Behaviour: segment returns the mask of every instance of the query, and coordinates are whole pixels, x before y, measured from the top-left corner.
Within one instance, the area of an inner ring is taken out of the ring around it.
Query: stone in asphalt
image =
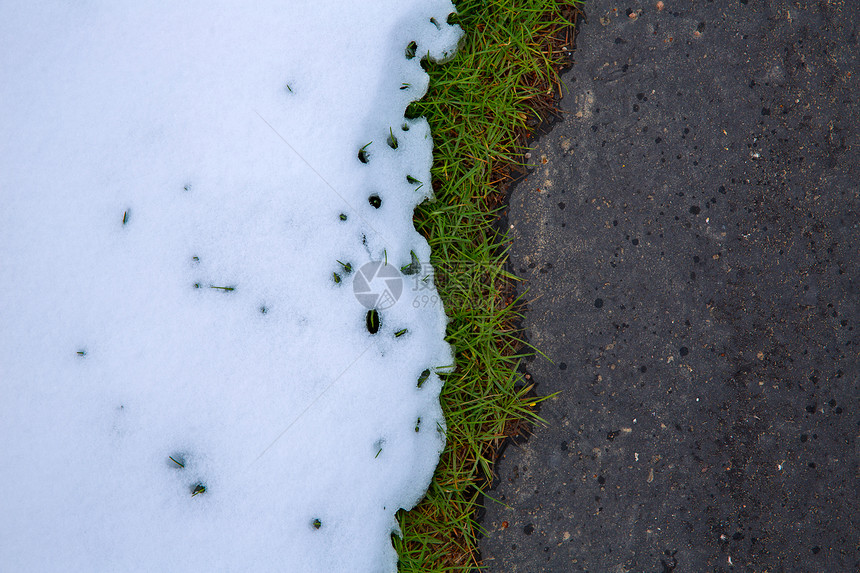
[[[539,395],[557,393],[539,412],[548,421],[523,444],[507,446],[497,466],[498,480],[487,501],[482,552],[489,572],[860,571],[860,505],[857,440],[860,429],[858,282],[860,278],[860,65],[860,1],[698,0],[629,1],[587,0],[572,67],[563,78],[568,91],[561,103],[566,118],[536,144],[532,172],[513,192],[509,211],[513,270],[528,279],[526,336],[552,360],[537,358],[528,366]]]

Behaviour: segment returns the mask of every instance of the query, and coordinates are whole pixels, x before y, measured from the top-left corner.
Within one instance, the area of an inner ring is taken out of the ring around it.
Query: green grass
[[[557,77],[567,49],[571,49],[576,0],[464,0],[457,3],[456,22],[465,30],[465,38],[455,59],[440,65],[424,63],[431,78],[429,94],[406,110],[409,117],[426,116],[434,137],[433,187],[437,198],[416,208],[415,225],[431,244],[436,284],[450,319],[447,338],[456,350],[456,371],[446,376],[441,400],[448,427],[446,448],[424,501],[411,511],[397,514],[404,538],[394,538],[401,572],[472,571],[479,565],[476,547],[480,527],[474,521],[481,493],[490,481],[495,451],[507,435],[513,435],[526,424],[538,422],[530,386],[517,371],[521,361],[533,353],[520,339],[517,326],[521,315],[514,291],[517,278],[506,270],[507,238],[496,230],[498,217],[503,213],[506,187],[522,166],[522,158],[533,128],[547,119],[561,88]]]

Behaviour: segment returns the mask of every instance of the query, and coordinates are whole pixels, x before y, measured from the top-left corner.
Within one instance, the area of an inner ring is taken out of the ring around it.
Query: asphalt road
[[[860,431],[860,291],[860,65],[860,1],[712,0],[627,1],[587,0],[571,69],[565,74],[564,120],[535,145],[532,173],[512,192],[509,213],[513,269],[528,280],[526,335],[551,360],[536,358],[528,367],[540,395],[558,394],[539,411],[546,421],[525,443],[507,447],[497,466],[498,480],[486,508],[482,553],[489,572],[860,572],[860,479],[857,442]]]

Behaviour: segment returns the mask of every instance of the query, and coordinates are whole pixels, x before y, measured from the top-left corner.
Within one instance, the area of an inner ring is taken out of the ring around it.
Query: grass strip
[[[465,30],[465,38],[455,59],[444,64],[423,63],[431,78],[428,94],[406,110],[409,117],[426,116],[434,137],[433,186],[437,198],[416,208],[415,225],[431,244],[436,284],[449,317],[448,340],[455,348],[457,370],[446,378],[441,400],[448,427],[446,447],[425,499],[414,510],[397,514],[404,537],[394,539],[401,572],[470,572],[480,566],[477,545],[480,528],[474,520],[483,490],[492,480],[492,465],[498,445],[525,425],[540,421],[533,409],[537,401],[530,393],[531,387],[518,371],[522,361],[534,353],[519,337],[520,305],[514,294],[517,278],[506,269],[508,240],[498,222],[504,214],[506,193],[511,182],[524,172],[523,158],[534,129],[551,119],[556,101],[561,97],[560,70],[568,64],[579,0],[464,0],[457,2],[458,15],[451,17]]]

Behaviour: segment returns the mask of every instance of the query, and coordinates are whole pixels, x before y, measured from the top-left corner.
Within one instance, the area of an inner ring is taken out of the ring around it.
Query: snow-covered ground
[[[435,301],[428,245],[412,228],[412,208],[430,194],[431,139],[426,121],[404,119],[406,104],[424,94],[428,79],[418,63],[422,56],[444,58],[454,50],[461,31],[445,23],[453,8],[448,0],[325,1],[256,1],[251,8],[236,2],[45,2],[0,4],[0,452],[0,571],[392,571],[396,560],[389,538],[397,509],[414,505],[426,489],[445,439],[437,372],[452,365],[443,309]]]

